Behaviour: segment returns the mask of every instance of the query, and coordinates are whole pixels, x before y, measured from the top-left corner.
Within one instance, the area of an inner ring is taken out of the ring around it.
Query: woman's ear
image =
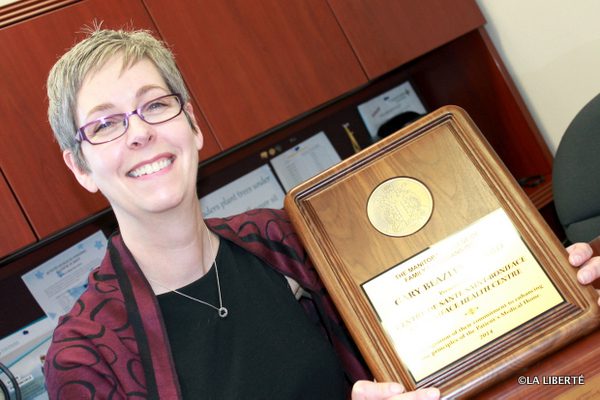
[[[192,126],[192,127],[196,132],[195,139],[196,145],[198,150],[202,150],[204,142],[203,141],[203,135],[194,115],[193,108],[190,102],[185,104],[184,109],[188,118],[188,120]]]
[[[90,192],[95,193],[99,190],[93,179],[91,175],[91,172],[82,170],[76,161],[74,155],[71,150],[63,150],[63,156],[64,162],[74,175],[80,185]]]

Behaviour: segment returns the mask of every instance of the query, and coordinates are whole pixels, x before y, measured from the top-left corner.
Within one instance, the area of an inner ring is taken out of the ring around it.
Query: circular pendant
[[[218,315],[222,318],[223,318],[227,317],[228,313],[228,312],[227,308],[223,307],[222,307],[218,309]]]

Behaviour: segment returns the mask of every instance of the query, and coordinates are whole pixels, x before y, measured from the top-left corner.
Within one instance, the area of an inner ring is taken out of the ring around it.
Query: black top
[[[345,379],[335,353],[321,331],[311,323],[291,291],[284,277],[255,257],[232,243],[222,239],[216,261],[219,272],[223,303],[230,313],[223,319],[219,317],[216,310],[174,293],[168,293],[157,296],[164,319],[184,399],[343,399],[346,395]],[[178,291],[219,306],[214,266],[205,276]]]

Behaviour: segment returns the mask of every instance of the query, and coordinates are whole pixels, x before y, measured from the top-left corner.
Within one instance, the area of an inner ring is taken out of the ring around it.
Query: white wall
[[[596,0],[476,0],[487,20],[486,28],[505,63],[550,149],[554,153],[565,130],[577,112],[592,98],[600,92],[600,1]]]

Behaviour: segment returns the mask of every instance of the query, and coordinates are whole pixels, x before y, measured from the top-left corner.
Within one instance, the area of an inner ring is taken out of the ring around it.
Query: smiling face
[[[194,132],[184,113],[166,122],[155,125],[148,124],[135,115],[130,117],[127,133],[112,142],[96,145],[83,141],[80,146],[90,169],[87,173],[78,168],[70,151],[66,150],[63,154],[66,164],[73,172],[81,185],[91,192],[101,191],[108,200],[118,217],[126,215],[141,219],[145,214],[165,211],[176,207],[184,202],[196,201],[196,179],[198,160],[198,151],[202,146],[202,136],[193,115],[190,103],[184,106],[198,133]],[[155,65],[145,58],[123,70],[121,56],[114,56],[99,70],[88,75],[83,82],[77,98],[77,125],[81,126],[93,120],[113,114],[130,112],[151,100],[171,93]]]

